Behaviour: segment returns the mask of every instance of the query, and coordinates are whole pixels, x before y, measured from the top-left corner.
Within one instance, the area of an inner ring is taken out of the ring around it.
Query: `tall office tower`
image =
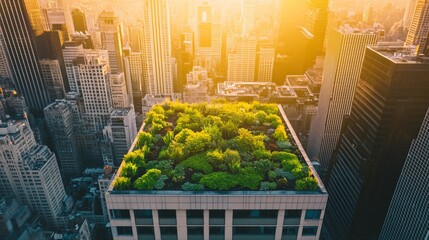
[[[66,195],[55,155],[45,146],[37,144],[27,121],[11,121],[0,125],[0,183],[0,195],[5,196],[15,195],[21,203],[26,204],[34,211],[38,214],[47,226],[54,228],[62,227],[61,215],[63,212],[63,206],[62,202]]]
[[[87,32],[88,28],[87,26],[86,17],[82,10],[78,9],[74,9],[71,11],[74,28],[76,32],[80,32],[84,33]]]
[[[9,65],[7,51],[5,48],[5,41],[4,36],[0,28],[0,77],[9,77],[9,79],[12,75],[11,76],[11,71]]]
[[[414,15],[414,13],[418,0],[407,0],[407,3],[403,18],[402,22],[402,26],[408,29],[409,29],[410,26]]]
[[[81,85],[81,90],[84,102],[85,113],[93,115],[106,115],[110,114],[112,107],[112,102],[108,69],[108,64],[103,56],[102,50],[99,51],[95,50],[96,51],[86,52],[84,61],[85,60],[84,64],[79,65],[79,77]]]
[[[269,48],[261,47],[257,53],[257,66],[256,71],[257,81],[262,82],[272,82],[275,54],[275,49],[273,48]]]
[[[242,2],[241,17],[241,36],[247,36],[247,37],[251,36],[255,28],[255,14],[256,0],[243,0]]]
[[[74,119],[72,106],[67,100],[63,99],[61,100],[57,100],[45,108],[44,110],[46,122],[53,142],[61,171],[64,175],[65,178],[78,177],[82,171],[82,165],[76,137],[76,133],[74,127]]]
[[[17,94],[13,94],[6,99],[6,104],[9,114],[10,114],[15,117],[24,117],[29,111],[28,105],[27,105],[25,100],[24,97],[21,96]]]
[[[112,107],[115,108],[129,108],[131,103],[130,103],[127,91],[126,79],[125,78],[124,73],[119,73],[121,74],[110,74],[109,79],[110,83],[110,87],[112,102]]]
[[[248,82],[253,82],[254,78],[256,62],[256,40],[253,36],[249,38],[245,37],[244,38],[240,38],[236,40],[235,45],[235,51],[234,51],[228,55],[228,62],[227,81],[243,82],[241,81]]]
[[[328,17],[328,8],[329,0],[310,0],[308,3],[306,16],[304,24],[304,28],[313,35],[312,42],[313,50],[308,57],[310,59],[314,59],[310,62],[314,63],[316,56],[322,55],[324,46],[325,36],[327,27]]]
[[[195,58],[196,64],[205,68],[213,72],[220,69],[221,61],[222,35],[222,27],[220,23],[220,19],[216,19],[213,13],[212,6],[207,4],[200,5],[196,7],[197,14],[197,18],[194,24],[193,29],[195,35],[195,39],[191,39],[189,40],[193,42],[195,40]]]
[[[368,47],[365,54],[360,80],[357,85],[350,116],[343,123],[341,136],[328,172],[327,183],[327,189],[330,194],[325,219],[326,230],[331,234],[332,239],[370,239],[377,238],[380,233],[388,208],[412,141],[416,138],[429,105],[429,83],[428,79],[429,71],[429,60],[414,56],[413,48],[401,48],[381,45],[377,47]]]
[[[429,202],[427,196],[429,189],[429,167],[428,163],[429,159],[429,109],[420,130],[419,134],[412,144],[397,184],[383,227],[379,240],[420,239],[427,239],[429,235],[429,223],[427,219],[429,208]]]
[[[101,33],[102,44],[104,49],[108,51],[109,55],[109,62],[110,68],[112,73],[118,73],[123,72],[123,54],[122,50],[123,46],[122,39],[122,27],[120,22],[117,16],[112,12],[102,12],[99,16],[98,21]]]
[[[183,92],[184,87],[186,84],[186,74],[191,71],[194,63],[194,35],[191,29],[185,29],[181,34],[181,41],[180,52],[178,55],[178,79],[174,86],[175,92]]]
[[[37,0],[5,0],[0,2],[0,27],[3,33],[5,41],[5,47],[8,56],[13,78],[18,91],[24,96],[31,110],[37,113],[41,113],[44,107],[48,105],[49,99],[46,89],[44,88],[40,66],[38,62],[38,54],[36,50],[36,46],[35,37],[39,36],[43,33],[41,16]]]
[[[64,82],[62,77],[60,65],[58,60],[55,60],[43,59],[39,61],[41,66],[43,81],[44,79],[45,88],[47,89],[49,98],[51,102],[55,101],[56,99],[60,99],[64,98],[65,93]]]
[[[144,77],[146,93],[156,96],[157,95],[173,95],[173,79],[171,69],[171,46],[170,29],[167,0],[144,0],[144,22],[143,31],[141,31],[141,46],[145,65],[144,66]]]
[[[423,54],[429,47],[429,42],[428,44],[429,34],[429,0],[419,0],[417,1],[414,13],[409,30],[405,43],[408,45],[414,45],[418,47],[418,53]]]
[[[79,67],[79,64],[84,64],[84,50],[82,42],[73,41],[64,43],[63,54],[66,71],[70,88],[70,91],[80,93]]]
[[[113,163],[105,163],[105,165],[115,166],[119,167],[123,159],[124,155],[128,153],[128,151],[132,144],[137,134],[137,130],[135,118],[135,113],[133,108],[115,108],[110,115],[110,119],[108,125],[104,128],[103,133],[108,140],[111,144],[113,151]]]
[[[310,159],[319,161],[321,165],[321,175],[325,176],[333,152],[336,146],[341,133],[341,124],[345,115],[349,115],[351,110],[356,85],[359,79],[365,53],[366,46],[377,44],[377,34],[368,29],[360,30],[346,26],[336,30],[332,30],[324,64],[323,82],[319,99],[318,110],[310,129],[307,151]]]
[[[143,98],[144,94],[143,68],[143,52],[132,52],[128,50],[124,50],[124,60],[125,74],[127,78],[127,82],[132,86],[128,89],[129,97],[133,97],[130,100],[132,101],[136,109],[141,109],[141,99]]]
[[[141,33],[143,24],[141,22],[137,22],[137,23],[128,26],[128,44],[130,45],[132,52],[141,52],[141,45],[140,47],[141,41],[140,37]]]

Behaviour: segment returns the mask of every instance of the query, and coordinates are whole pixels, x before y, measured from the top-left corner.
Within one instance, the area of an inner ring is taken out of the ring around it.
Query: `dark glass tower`
[[[412,141],[416,138],[429,105],[429,59],[416,57],[412,55],[413,49],[401,47],[379,47],[367,47],[359,82],[358,82],[350,116],[343,121],[342,133],[329,168],[327,179],[327,188],[330,193],[324,227],[332,239],[376,239],[380,233],[390,202]]]
[[[40,11],[37,0],[0,0],[0,26],[3,32],[5,41],[5,48],[8,54],[14,82],[17,89],[24,97],[29,106],[30,110],[36,113],[41,113],[44,107],[48,106],[49,101],[47,92],[43,84],[40,66],[38,62],[38,56],[35,38],[41,36],[43,33]]]

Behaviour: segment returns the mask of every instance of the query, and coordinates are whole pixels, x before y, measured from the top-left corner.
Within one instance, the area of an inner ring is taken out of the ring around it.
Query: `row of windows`
[[[245,240],[254,239],[275,239],[276,227],[259,226],[261,227],[233,227],[232,229],[233,239],[241,239]],[[152,225],[145,227],[137,227],[138,239],[150,240],[155,239],[154,229]],[[204,227],[187,227],[188,240],[195,240],[204,239]],[[160,226],[161,239],[178,239],[177,232],[177,227],[164,227]],[[219,240],[225,239],[225,227],[209,227],[209,235],[210,239]],[[299,228],[297,227],[284,227],[282,233],[282,239],[292,240],[297,239]],[[305,226],[302,230],[302,236],[317,236],[318,226]],[[132,227],[116,227],[118,236],[132,236]]]
[[[233,210],[233,225],[277,225],[277,220],[278,210]],[[159,224],[162,225],[176,225],[176,210],[158,210]],[[152,214],[152,210],[134,210],[134,214],[137,225],[153,225]],[[187,225],[204,225],[204,210],[187,210]],[[302,210],[285,210],[284,225],[300,225]],[[225,225],[225,210],[209,210],[209,225]],[[112,219],[130,219],[130,210],[111,210],[110,213]],[[320,209],[314,210],[310,209],[305,211],[305,220],[319,220],[321,213]]]

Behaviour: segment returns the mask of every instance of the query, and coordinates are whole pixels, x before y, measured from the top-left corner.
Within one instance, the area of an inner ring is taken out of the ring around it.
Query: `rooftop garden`
[[[263,191],[280,190],[312,191],[317,189],[318,184],[294,144],[293,139],[289,139],[277,106],[273,104],[250,103],[228,103],[224,100],[217,100],[211,103],[201,103],[192,105],[176,102],[167,102],[163,104],[154,106],[146,115],[144,131],[139,133],[135,150],[124,156],[123,163],[119,175],[114,183],[114,190],[173,190],[196,191],[212,190],[217,191],[250,190],[259,190]]]

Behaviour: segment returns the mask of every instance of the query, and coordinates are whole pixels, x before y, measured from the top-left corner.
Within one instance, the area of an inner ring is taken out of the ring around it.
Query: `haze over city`
[[[429,239],[429,0],[62,0],[0,0],[0,239],[11,240],[91,240],[177,240],[187,239],[234,240],[392,240]]]

